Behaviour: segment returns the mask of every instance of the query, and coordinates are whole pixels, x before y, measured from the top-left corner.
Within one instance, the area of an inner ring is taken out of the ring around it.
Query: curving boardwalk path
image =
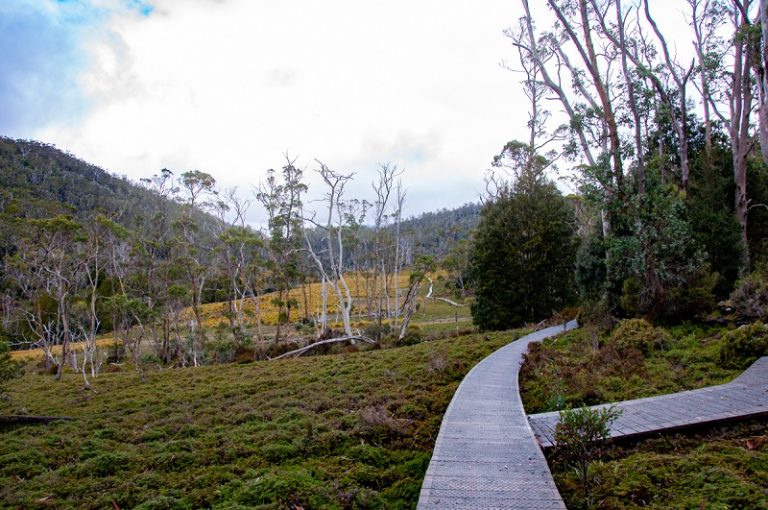
[[[666,431],[726,421],[768,415],[768,357],[763,357],[755,362],[751,367],[730,383],[671,394],[621,402],[614,405],[622,411],[620,417],[611,425],[611,438],[638,436],[660,431]],[[530,423],[542,447],[550,447],[555,445],[551,434],[560,416],[557,412],[534,414],[529,417]],[[603,405],[594,408],[607,407]]]
[[[543,454],[534,436],[521,402],[518,389],[518,373],[522,354],[526,352],[528,344],[576,327],[576,321],[564,325],[552,327],[524,336],[491,354],[472,369],[459,386],[445,414],[421,491],[417,509],[554,509],[563,510],[565,506],[555,485]]]

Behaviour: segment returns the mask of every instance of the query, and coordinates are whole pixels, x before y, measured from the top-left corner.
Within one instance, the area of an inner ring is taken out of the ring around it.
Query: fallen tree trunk
[[[453,301],[447,298],[441,297],[435,297],[434,300],[439,300],[447,303],[455,307],[459,307],[466,306]]]
[[[19,415],[0,415],[0,426],[5,425],[14,425],[37,424],[46,424],[55,421],[63,420],[64,421],[73,420],[74,418],[66,416],[41,416]]]
[[[298,349],[287,352],[273,358],[268,358],[272,361],[291,356],[298,356],[318,346],[348,341],[359,340],[366,342],[372,345],[376,345],[375,341],[367,337],[359,335],[355,335],[351,336],[347,336],[323,340],[314,343]]]
[[[447,298],[441,297],[433,297],[434,284],[432,279],[430,277],[426,277],[430,283],[429,289],[425,299],[439,300],[447,303],[455,307],[460,307],[464,305],[462,305],[451,300]]]

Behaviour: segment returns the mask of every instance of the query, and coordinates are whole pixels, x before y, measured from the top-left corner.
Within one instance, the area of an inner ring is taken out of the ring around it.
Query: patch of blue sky
[[[47,121],[77,111],[82,103],[77,92],[77,76],[85,64],[85,58],[79,43],[81,27],[79,23],[73,23],[71,17],[62,17],[57,13],[61,10],[68,10],[69,6],[35,4],[31,1],[25,5],[13,2],[1,2],[0,7],[0,53],[4,56],[0,61],[0,109],[3,113],[0,117],[0,134],[27,137],[35,128],[43,126]]]
[[[80,86],[79,77],[87,70],[89,56],[85,43],[87,36],[102,29],[112,11],[103,4],[94,5],[90,0],[16,0],[9,2],[0,0],[0,71],[0,135],[29,138],[37,131],[52,123],[76,122],[88,109],[88,101]],[[154,8],[145,0],[120,0],[114,6],[119,9],[128,9],[143,16],[150,16]]]
[[[82,20],[86,20],[95,15],[102,15],[111,11],[109,7],[104,5],[98,6],[94,6],[91,0],[55,0],[55,3],[73,9],[68,12],[62,13],[66,15],[80,15]],[[154,12],[155,8],[152,3],[145,0],[115,0],[115,7],[122,7],[140,14],[143,16],[148,17]]]
[[[141,0],[127,0],[128,6],[130,9],[134,10],[143,16],[148,17],[153,13],[155,8],[151,3]]]

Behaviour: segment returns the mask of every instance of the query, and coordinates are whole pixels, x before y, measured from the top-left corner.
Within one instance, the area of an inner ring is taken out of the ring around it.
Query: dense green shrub
[[[720,352],[720,366],[727,368],[734,368],[745,369],[756,360],[762,356],[768,355],[768,327],[760,322],[757,322],[749,326],[743,326],[724,334],[723,337],[724,342],[721,347]]]
[[[574,268],[577,243],[573,225],[575,221],[573,207],[552,182],[546,180],[542,174],[523,175],[511,186],[502,188],[495,197],[484,206],[470,257],[471,272],[475,282],[475,301],[471,306],[473,321],[481,330],[501,330],[519,326],[527,322],[537,322],[550,316],[553,312],[571,304],[575,294]]]
[[[710,271],[708,267],[704,266],[695,274],[679,285],[670,289],[667,293],[664,308],[657,313],[660,318],[671,321],[689,320],[695,318],[704,318],[716,308],[716,289],[722,277],[717,273]]]
[[[654,328],[654,326],[644,319],[628,319],[621,321],[613,331],[608,339],[608,344],[613,346],[621,352],[631,349],[636,349],[647,355],[654,350],[662,347],[671,340],[669,334],[659,328]]]
[[[233,361],[237,352],[237,345],[232,339],[224,338],[216,338],[206,344],[206,357],[215,363],[228,363]]]
[[[664,343],[664,350],[651,349],[645,356],[638,348],[619,349],[610,341],[610,334],[602,334],[599,329],[589,326],[575,330],[539,344],[531,344],[520,371],[521,396],[528,413],[556,411],[568,406],[590,405],[645,397],[725,383],[738,374],[739,369],[720,367],[719,358],[723,328],[703,327],[698,325],[684,324],[671,329],[668,333],[658,328],[651,332],[646,328],[648,342]]]
[[[366,323],[363,330],[363,334],[369,338],[379,341],[382,338],[387,336],[391,334],[393,330],[389,322],[385,321],[380,323],[376,322]]]
[[[412,325],[414,326],[409,326],[404,337],[398,341],[398,345],[402,346],[406,346],[415,345],[423,341],[423,335],[421,330],[418,326]]]
[[[606,246],[599,228],[595,228],[595,232],[582,238],[576,255],[575,270],[575,277],[579,293],[582,300],[596,301],[600,300],[605,290],[606,274],[606,262],[605,258]]]
[[[590,508],[591,465],[602,456],[603,444],[610,436],[610,425],[622,414],[614,406],[605,408],[593,409],[586,407],[562,410],[559,414],[559,419],[554,431],[554,437],[556,444],[555,456],[575,470],[582,489],[585,504]]]
[[[21,364],[13,361],[10,356],[10,347],[7,341],[0,340],[0,395],[2,395],[5,382],[15,378],[21,377],[23,374],[23,369]]]

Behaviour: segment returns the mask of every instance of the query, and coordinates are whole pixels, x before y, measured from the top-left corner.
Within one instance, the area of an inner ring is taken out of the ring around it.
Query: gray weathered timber
[[[611,438],[630,437],[703,425],[732,420],[768,415],[768,357],[763,357],[755,362],[751,367],[730,383],[672,394],[620,402],[614,405],[621,410],[621,414],[611,427]],[[554,445],[552,434],[559,417],[557,412],[529,415],[531,426],[542,447],[550,447]],[[593,406],[600,409],[608,405]]]
[[[541,509],[566,509],[555,485],[545,459],[529,425],[519,394],[518,385],[518,373],[522,356],[530,342],[536,342],[577,326],[572,320],[568,324],[548,328],[523,337],[496,351],[473,368],[459,386],[445,414],[421,491],[417,509]]]

